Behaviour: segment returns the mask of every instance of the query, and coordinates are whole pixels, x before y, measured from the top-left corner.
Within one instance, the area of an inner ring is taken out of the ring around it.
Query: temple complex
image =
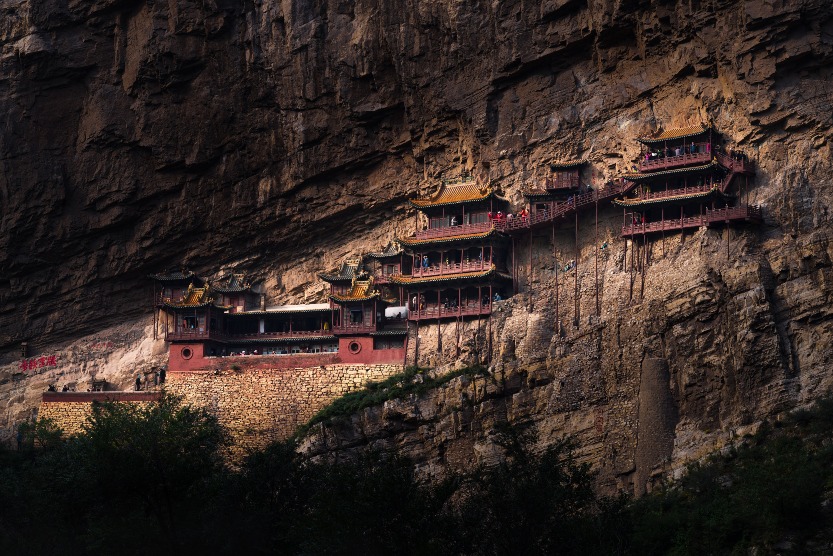
[[[391,300],[382,299],[360,261],[346,261],[336,274],[322,276],[331,286],[330,303],[265,306],[265,296],[254,291],[242,274],[232,274],[213,284],[186,271],[154,275],[156,305],[159,322],[170,345],[169,371],[209,369],[234,359],[234,364],[261,367],[280,367],[306,364],[316,355],[329,363],[397,363],[402,361],[406,316],[387,317],[385,312]]]
[[[409,201],[415,212],[415,233],[396,239],[378,251],[345,260],[337,270],[318,274],[330,287],[326,303],[266,307],[266,296],[255,290],[242,274],[232,273],[213,283],[184,270],[153,276],[156,313],[170,347],[170,371],[199,370],[222,364],[213,358],[246,357],[242,364],[264,368],[300,365],[295,359],[313,356],[330,363],[406,363],[410,322],[416,332],[415,360],[419,358],[419,327],[456,319],[458,332],[462,320],[490,317],[494,304],[517,292],[519,265],[515,261],[517,248],[528,248],[531,262],[534,231],[551,229],[554,246],[556,230],[568,226],[575,238],[575,253],[571,261],[554,261],[556,321],[560,321],[558,273],[572,271],[575,304],[574,325],[579,323],[579,214],[595,214],[594,238],[597,244],[599,206],[611,201],[624,209],[621,236],[644,243],[651,234],[722,224],[760,220],[760,209],[743,202],[755,169],[743,154],[724,150],[711,126],[701,125],[678,129],[670,129],[639,139],[643,151],[632,171],[602,185],[593,184],[586,159],[552,163],[548,177],[523,193],[529,205],[512,215],[509,202],[496,194],[490,181],[467,176],[443,181],[433,194]],[[599,292],[597,251],[594,286],[598,314]],[[440,334],[436,350],[442,351]]]
[[[623,208],[623,224],[621,233],[623,237],[661,233],[735,222],[761,221],[760,209],[742,201],[748,190],[750,177],[754,176],[754,167],[744,154],[724,151],[712,127],[703,124],[686,128],[670,129],[639,140],[643,147],[637,171],[621,177],[632,184],[631,195],[612,201]]]
[[[496,229],[495,225],[508,210],[508,201],[495,195],[490,184],[480,182],[471,176],[451,181],[445,181],[434,195],[409,201],[427,221],[423,229],[408,237],[396,239],[407,253],[409,273],[392,274],[388,279],[390,283],[404,288],[409,308],[408,319],[417,323],[429,319],[447,319],[490,314],[492,301],[505,298],[511,286],[511,278],[507,272],[506,249],[506,237]]]

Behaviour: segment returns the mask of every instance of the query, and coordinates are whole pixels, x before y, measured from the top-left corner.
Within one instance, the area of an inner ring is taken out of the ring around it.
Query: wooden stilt
[[[533,234],[532,228],[529,232],[529,247],[528,251],[529,263],[529,270],[528,279],[527,290],[529,294],[529,311],[531,312],[533,308],[533,298],[532,300],[533,290],[531,286],[533,274],[532,252]]]
[[[555,224],[553,221],[552,230],[552,241],[553,257],[555,273],[555,323],[556,331],[560,333],[559,299],[559,292],[558,288],[559,274],[559,262],[556,254],[555,231]]]
[[[442,309],[441,302],[441,292],[438,288],[437,293],[438,297],[437,312],[438,338],[437,346],[437,350],[438,354],[442,355],[442,341],[441,318]]]
[[[574,326],[579,327],[579,297],[578,274],[579,251],[578,244],[578,212],[577,208],[574,208],[575,216],[575,238],[574,251],[575,257],[573,270],[575,274],[575,290],[574,295],[575,303]]]
[[[598,194],[596,191],[595,200],[595,236],[594,240],[595,244],[594,248],[595,260],[595,272],[594,283],[595,291],[596,313],[597,318],[600,317],[599,289],[598,268],[598,255],[599,251],[598,234]]]
[[[512,251],[512,274],[513,290],[513,294],[517,294],[518,290],[517,285],[517,276],[515,256],[515,240],[513,236],[511,245]]]

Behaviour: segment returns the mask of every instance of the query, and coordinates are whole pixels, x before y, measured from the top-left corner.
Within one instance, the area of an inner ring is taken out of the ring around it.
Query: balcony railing
[[[490,270],[492,265],[491,259],[482,261],[465,261],[458,263],[441,263],[424,267],[420,266],[413,269],[411,276],[416,277],[425,277],[457,274],[469,272],[474,272]]]
[[[250,340],[292,338],[300,338],[333,335],[332,331],[322,329],[314,330],[298,330],[278,332],[251,333],[239,334],[232,334],[215,331],[206,331],[198,329],[184,329],[186,330],[170,331],[166,334],[166,341],[203,341],[210,340],[226,342],[232,342],[242,340]]]
[[[628,225],[622,227],[622,236],[638,235],[666,231],[673,231],[692,228],[696,228],[714,223],[744,220],[753,220],[757,221],[762,219],[762,212],[760,207],[752,205],[742,205],[742,206],[711,210],[707,209],[705,213],[701,215]]]
[[[709,192],[714,186],[712,183],[707,183],[699,186],[685,187],[653,192],[644,192],[636,194],[636,196],[627,200],[639,200],[643,201],[667,198],[676,196]]]
[[[432,305],[426,306],[418,310],[412,310],[409,314],[409,320],[413,320],[437,318],[488,315],[491,311],[491,304],[482,304],[475,303],[471,304],[465,304],[458,307],[447,307]]]
[[[353,324],[346,324],[333,327],[333,334],[339,335],[364,334],[377,331],[377,326],[374,324],[355,323]]]
[[[712,158],[712,154],[709,142],[695,144],[697,152],[694,153],[681,151],[679,155],[675,154],[671,156],[661,156],[654,158],[640,161],[639,168],[642,172],[663,170],[673,168],[696,164],[704,164],[709,162]],[[684,146],[686,150],[690,150],[690,143]]]
[[[755,172],[753,161],[736,156],[734,157],[720,151],[716,156],[719,163],[733,172],[740,173],[746,173],[750,174]]]
[[[487,232],[492,229],[492,221],[471,224],[466,224],[454,226],[448,226],[436,228],[431,228],[424,230],[418,231],[411,237],[418,240],[429,239],[452,237],[459,235],[464,235]]]
[[[607,201],[632,189],[636,185],[632,182],[622,181],[624,182],[609,182],[603,190],[595,190],[579,195],[572,196],[568,201],[557,201],[549,204],[550,209],[538,211],[526,218],[516,217],[510,220],[505,219],[494,222],[495,229],[503,232],[524,231],[543,223],[551,222],[560,218],[573,214],[576,210],[601,202]]]

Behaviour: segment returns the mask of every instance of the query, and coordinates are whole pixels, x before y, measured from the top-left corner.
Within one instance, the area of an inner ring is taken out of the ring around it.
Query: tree
[[[200,542],[194,536],[200,529],[197,519],[205,510],[212,485],[224,471],[223,449],[227,444],[227,435],[215,418],[204,410],[182,405],[181,398],[165,393],[160,400],[143,405],[113,402],[95,404],[91,415],[81,434],[74,441],[74,452],[71,456],[77,467],[77,480],[91,489],[92,497],[88,500],[92,526],[96,530],[94,544],[117,546],[125,544],[125,534],[130,538],[141,532],[142,546],[146,549],[155,544],[158,550],[168,552],[178,551],[185,541]]]

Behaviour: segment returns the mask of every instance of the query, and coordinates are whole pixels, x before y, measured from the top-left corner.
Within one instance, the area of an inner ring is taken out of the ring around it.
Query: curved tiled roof
[[[563,170],[581,167],[587,163],[587,159],[578,159],[569,161],[554,163],[550,164],[550,168],[554,171]]]
[[[251,288],[249,286],[244,280],[244,274],[232,274],[219,281],[220,285],[211,286],[213,290],[220,293],[231,293],[247,291]]]
[[[176,272],[171,272],[156,274],[151,274],[150,277],[151,278],[158,281],[182,281],[192,279],[196,277],[195,273],[190,271],[174,271]]]
[[[482,239],[489,237],[498,233],[495,229],[488,230],[490,231],[468,234],[464,234],[445,237],[420,239],[414,238],[397,238],[397,242],[405,246],[416,246],[436,243],[439,244],[448,243],[465,240]]]
[[[195,287],[191,283],[182,298],[179,302],[165,301],[164,306],[172,308],[192,308],[203,307],[209,305],[214,302],[213,298],[209,297],[209,286],[199,287]]]
[[[414,199],[410,200],[410,204],[417,208],[424,208],[474,202],[487,200],[493,193],[492,189],[490,184],[481,185],[474,177],[466,177],[453,182],[444,182],[440,188],[434,195],[430,197]]]
[[[624,174],[618,177],[634,182],[644,182],[659,177],[678,174],[690,173],[709,170],[715,168],[726,169],[714,159],[710,163],[698,166],[692,166],[647,173],[629,174]]]
[[[424,284],[458,280],[477,279],[493,276],[497,276],[501,278],[512,279],[501,272],[500,274],[493,265],[491,269],[485,271],[469,272],[454,274],[439,275],[427,277],[418,277],[402,275],[397,275],[390,278],[391,283],[402,285]]]
[[[688,193],[664,197],[660,197],[649,199],[615,199],[611,202],[617,206],[628,207],[659,204],[666,202],[676,202],[694,199],[703,198],[714,196],[725,198],[729,197],[721,192],[716,184],[712,189],[702,192]]]
[[[650,137],[639,138],[638,141],[643,143],[648,144],[686,138],[703,134],[711,129],[711,126],[700,123],[696,125],[692,126],[664,130]]]
[[[351,288],[348,293],[343,295],[337,294],[331,294],[329,298],[337,302],[356,301],[363,301],[373,299],[379,296],[379,292],[372,290],[372,279],[368,279],[366,280],[354,280]]]
[[[397,246],[396,242],[391,242],[384,248],[379,252],[372,252],[367,254],[367,257],[377,259],[401,255],[404,252],[401,248]]]
[[[233,317],[251,315],[260,315],[262,316],[288,314],[298,314],[313,313],[330,312],[331,309],[328,303],[321,303],[319,304],[309,304],[287,305],[269,307],[264,310],[253,310],[241,312],[231,313],[227,316]]]
[[[330,282],[347,281],[351,281],[361,272],[362,262],[360,258],[355,259],[350,259],[343,261],[339,269],[334,274],[326,273],[319,273],[318,276],[325,281]]]

